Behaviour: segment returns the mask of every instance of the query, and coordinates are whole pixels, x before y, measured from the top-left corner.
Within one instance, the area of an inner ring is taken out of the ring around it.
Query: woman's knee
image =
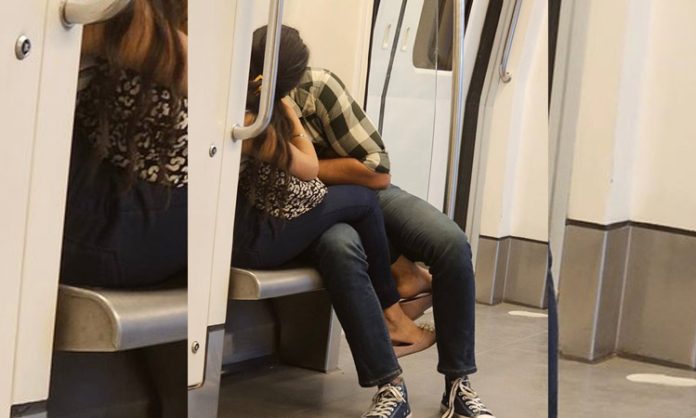
[[[315,244],[315,254],[317,257],[335,260],[357,259],[362,260],[366,259],[364,251],[360,237],[355,229],[349,225],[344,223],[338,223],[327,230],[318,238]]]
[[[376,192],[366,187],[354,185],[346,185],[342,186],[334,186],[336,191],[340,191],[346,200],[352,204],[358,206],[366,206],[375,209],[379,208],[379,203]],[[328,189],[331,191],[332,188]]]

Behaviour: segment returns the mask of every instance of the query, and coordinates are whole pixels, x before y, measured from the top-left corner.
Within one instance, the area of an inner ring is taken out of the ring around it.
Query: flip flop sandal
[[[404,312],[411,320],[415,320],[421,317],[426,310],[432,307],[432,293],[422,293],[412,298],[404,299],[400,299],[399,303],[401,307]]]
[[[399,358],[425,350],[435,344],[436,338],[433,324],[418,324],[419,328],[424,331],[418,341],[411,343],[403,343],[396,341],[392,341],[393,346],[396,357]]]

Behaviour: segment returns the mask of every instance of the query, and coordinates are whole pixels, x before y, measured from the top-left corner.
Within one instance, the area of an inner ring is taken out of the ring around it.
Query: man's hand
[[[340,158],[319,160],[319,179],[327,185],[348,184],[352,184],[364,186],[377,190],[388,188],[391,183],[391,175],[386,173],[379,173],[371,170],[356,159],[348,157],[346,158]]]

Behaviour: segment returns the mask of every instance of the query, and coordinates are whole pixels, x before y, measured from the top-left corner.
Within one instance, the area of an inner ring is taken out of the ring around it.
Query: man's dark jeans
[[[421,261],[428,265],[433,276],[433,305],[439,357],[438,371],[448,376],[457,377],[474,373],[476,369],[474,353],[475,301],[475,288],[470,246],[464,233],[456,224],[431,205],[395,186],[379,192],[378,197],[385,221],[386,231],[393,249],[392,260],[402,254],[413,261]],[[394,356],[378,302],[371,287],[366,268],[364,251],[357,233],[345,224],[338,224],[323,234],[310,249],[308,256],[321,273],[335,309],[346,333],[362,386],[372,386],[386,383],[402,372]]]

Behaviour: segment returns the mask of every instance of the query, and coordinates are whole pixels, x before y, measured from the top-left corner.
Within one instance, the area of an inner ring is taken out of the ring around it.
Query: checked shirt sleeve
[[[388,173],[390,169],[389,158],[380,134],[363,110],[346,90],[345,86],[336,75],[325,69],[319,80],[315,79],[316,115],[321,121],[326,139],[337,154],[343,156],[348,156],[358,159],[367,167],[381,173]]]

